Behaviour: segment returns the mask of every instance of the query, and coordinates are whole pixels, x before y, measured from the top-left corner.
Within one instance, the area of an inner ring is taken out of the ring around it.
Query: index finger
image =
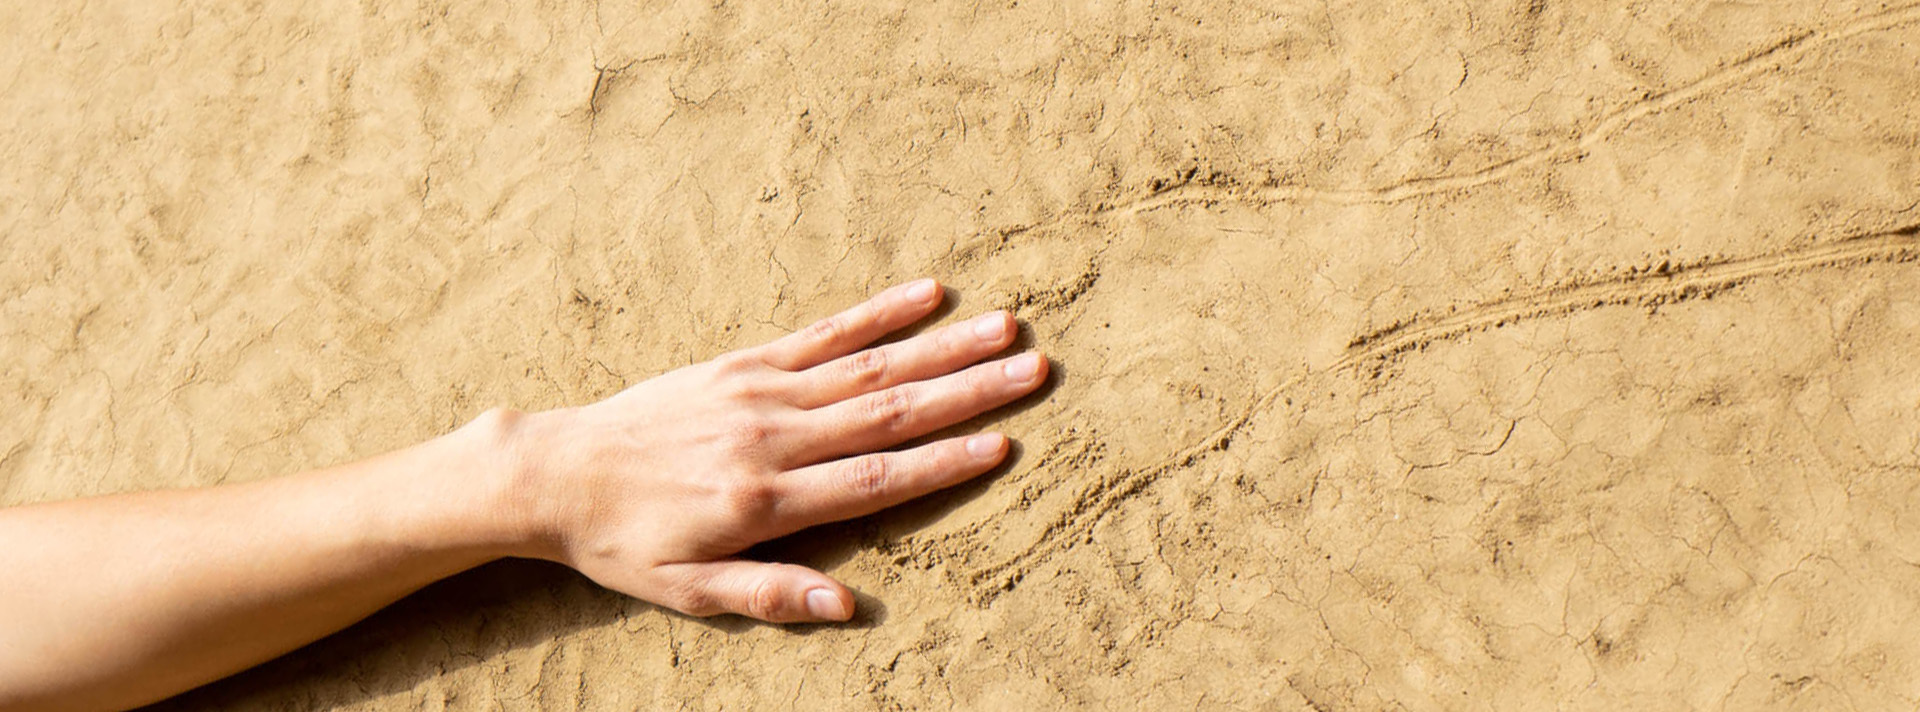
[[[760,348],[760,355],[766,363],[788,371],[804,370],[851,353],[927,316],[941,302],[942,292],[933,279],[922,279],[888,289],[858,305],[772,342]]]

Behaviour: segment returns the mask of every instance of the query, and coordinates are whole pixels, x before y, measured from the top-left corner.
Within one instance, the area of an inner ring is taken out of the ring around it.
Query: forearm
[[[249,667],[351,624],[428,583],[499,557],[519,553],[521,527],[510,504],[511,464],[501,444],[502,414],[490,414],[466,428],[411,448],[340,467],[243,485],[134,494],[0,510],[0,646],[0,709],[125,707],[153,701]]]

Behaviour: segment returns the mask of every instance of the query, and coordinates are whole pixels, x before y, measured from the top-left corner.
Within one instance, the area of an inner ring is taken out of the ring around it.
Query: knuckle
[[[747,521],[755,521],[763,518],[773,508],[775,500],[775,492],[770,484],[757,478],[747,477],[740,477],[724,485],[721,494],[725,509],[731,514]]]
[[[804,333],[807,339],[811,341],[828,343],[838,341],[849,330],[844,316],[836,315],[819,320],[810,325]]]
[[[879,496],[888,491],[892,475],[892,465],[885,455],[875,454],[859,457],[848,462],[844,475],[846,488],[857,497],[868,498]]]
[[[767,394],[765,389],[759,384],[748,382],[736,382],[729,385],[726,390],[728,396],[736,401],[755,401],[763,399]]]
[[[725,449],[735,454],[746,454],[757,453],[766,448],[775,435],[774,424],[761,416],[745,416],[737,419],[725,426],[722,436],[722,443]]]
[[[965,347],[971,339],[971,327],[966,323],[953,325],[934,333],[934,343],[937,351],[944,354],[951,354],[966,351]]]
[[[762,364],[756,357],[748,353],[736,351],[720,355],[711,360],[717,374],[723,376],[736,376],[746,374],[756,370]]]
[[[722,608],[716,604],[715,600],[705,589],[701,581],[684,579],[672,583],[662,595],[661,604],[687,615],[699,617],[707,617],[722,612]]]
[[[886,383],[891,366],[889,354],[883,349],[870,349],[855,354],[847,359],[847,379],[858,385],[869,387],[878,387]]]
[[[771,579],[761,579],[752,585],[744,601],[745,613],[752,617],[765,620],[771,620],[777,617],[781,611],[784,592],[779,584]]]
[[[914,412],[913,398],[905,390],[895,389],[874,394],[865,402],[867,420],[891,432],[906,431],[911,425]]]
[[[1002,369],[995,367],[988,368],[972,368],[961,377],[961,387],[967,391],[984,394],[1002,390],[1007,380]]]
[[[747,402],[763,400],[768,397],[769,391],[765,383],[757,379],[742,377],[733,377],[725,380],[715,388],[725,397],[738,402]]]

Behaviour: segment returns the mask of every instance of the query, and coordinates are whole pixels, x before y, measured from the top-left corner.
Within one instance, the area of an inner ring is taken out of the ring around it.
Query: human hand
[[[1031,353],[973,365],[1011,345],[1016,327],[1009,313],[995,312],[895,343],[867,348],[883,336],[923,319],[938,306],[943,292],[931,279],[887,289],[867,302],[780,339],[657,376],[600,402],[577,408],[501,417],[513,451],[529,554],[567,564],[609,588],[698,617],[731,612],[771,622],[846,621],[854,612],[851,591],[822,573],[805,567],[734,558],[748,546],[827,522],[862,516],[980,475],[1005,458],[1008,440],[998,432],[951,438],[896,452],[884,450],[1008,403],[1037,389],[1048,370],[1045,358]]]

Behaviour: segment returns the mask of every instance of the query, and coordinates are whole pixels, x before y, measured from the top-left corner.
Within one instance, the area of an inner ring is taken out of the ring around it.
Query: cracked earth
[[[1920,274],[1920,5],[1895,2],[1211,2],[1189,5],[437,4],[315,8],[205,3],[15,3],[0,10],[0,399],[0,504],[259,478],[372,454],[440,434],[496,403],[535,409],[598,399],[648,375],[770,338],[895,281],[932,274],[953,287],[954,317],[1011,308],[1058,366],[1052,391],[987,419],[1021,441],[1017,461],[992,478],[899,510],[773,543],[760,553],[823,567],[861,592],[864,615],[851,626],[785,628],[673,616],[549,566],[507,561],[443,582],[328,640],[160,706],[164,709],[1445,709],[1913,709],[1920,701]]]

